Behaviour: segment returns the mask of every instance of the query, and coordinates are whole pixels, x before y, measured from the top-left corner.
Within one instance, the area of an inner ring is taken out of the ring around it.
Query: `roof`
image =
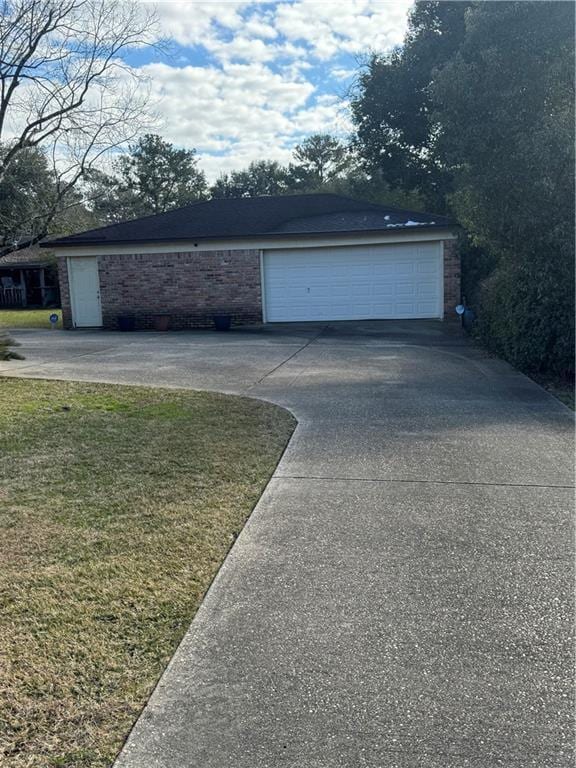
[[[395,208],[332,194],[298,195],[215,199],[195,203],[164,213],[106,226],[43,243],[43,247],[89,245],[107,245],[176,241],[197,241],[211,239],[231,239],[285,235],[369,232],[418,228],[430,229],[452,227],[453,223],[444,216]]]
[[[16,251],[13,251],[3,256],[0,256],[0,269],[24,267],[45,266],[54,260],[54,254],[40,251],[39,244],[35,244]]]

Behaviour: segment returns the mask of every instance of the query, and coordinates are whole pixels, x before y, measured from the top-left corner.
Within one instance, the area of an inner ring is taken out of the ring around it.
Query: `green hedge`
[[[501,263],[481,285],[478,296],[476,333],[481,342],[522,370],[529,372],[551,372],[563,377],[570,377],[574,372],[574,283],[572,270],[561,269],[557,262],[539,260],[529,264]]]

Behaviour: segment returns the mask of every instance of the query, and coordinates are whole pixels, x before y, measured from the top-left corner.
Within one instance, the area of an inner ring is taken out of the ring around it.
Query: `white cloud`
[[[346,111],[338,98],[325,94],[313,100],[314,87],[310,82],[289,80],[260,64],[231,64],[221,69],[213,67],[172,67],[166,64],[150,64],[142,69],[151,79],[153,101],[163,120],[162,135],[179,146],[195,147],[202,158],[202,166],[212,178],[221,171],[243,167],[251,160],[265,158],[287,161],[295,143],[314,132],[346,133],[349,129]]]
[[[349,68],[341,67],[334,67],[330,72],[333,77],[339,80],[345,80],[353,78],[358,70]]]
[[[314,90],[312,83],[287,80],[260,64],[231,64],[221,69],[212,67],[171,67],[165,64],[151,64],[142,69],[152,78],[152,89],[167,124],[167,130],[191,138],[198,143],[209,137],[225,135],[232,138],[242,135],[243,131],[257,129],[264,137],[290,120],[290,114],[304,105]]]
[[[298,0],[298,2],[278,4],[275,19],[275,28],[290,40],[304,42],[310,46],[314,55],[325,61],[343,51],[354,53],[369,49],[381,50],[388,49],[401,42],[405,31],[407,11],[412,4],[411,0],[394,0],[394,2],[381,2],[381,0],[347,0],[343,2],[334,1]]]
[[[163,34],[184,47],[190,62],[203,48],[211,63],[202,58],[202,66],[180,66],[183,57],[178,56],[173,66],[163,63],[148,64],[142,68],[151,78],[153,96],[163,119],[162,135],[177,145],[197,148],[202,166],[212,179],[223,171],[244,167],[252,160],[264,158],[288,162],[293,146],[312,132],[327,132],[344,136],[352,129],[345,102],[329,91],[339,87],[333,82],[349,80],[354,76],[354,55],[373,50],[386,50],[402,41],[411,0],[279,0],[275,4],[237,0],[214,2],[190,0],[161,0],[157,7]]]
[[[245,168],[253,161],[262,159],[275,160],[282,164],[287,164],[291,157],[291,149],[276,146],[264,153],[260,144],[252,142],[242,142],[230,148],[225,154],[217,156],[204,154],[200,154],[200,166],[205,172],[210,181],[215,181],[220,175],[229,171]]]
[[[267,44],[263,40],[256,38],[250,38],[241,34],[228,41],[223,41],[215,37],[207,37],[204,43],[205,48],[209,51],[214,54],[217,59],[222,62],[238,61],[251,62],[265,62],[274,60],[278,54],[277,50],[277,46]]]
[[[276,56],[301,55],[303,51],[321,60],[328,60],[342,52],[355,53],[369,49],[384,50],[400,43],[405,30],[407,12],[413,0],[319,0],[284,0],[276,3],[272,9],[266,4],[244,0],[222,0],[218,2],[195,2],[191,0],[164,0],[156,5],[162,32],[183,46],[202,45],[223,60],[270,61]],[[277,45],[278,37],[284,38],[285,45]]]
[[[250,36],[267,39],[274,39],[278,37],[278,33],[274,26],[273,26],[271,14],[266,14],[260,17],[255,13],[246,19],[242,25],[242,29],[244,33]]]
[[[216,24],[233,31],[238,30],[243,24],[241,11],[254,3],[244,0],[226,0],[222,2],[196,2],[189,0],[161,0],[154,4],[159,20],[161,33],[170,39],[174,40],[181,45],[189,46],[203,43]]]
[[[328,104],[324,103],[315,104],[306,109],[301,110],[293,117],[291,124],[293,133],[304,137],[313,133],[328,133],[343,136],[351,131],[352,125],[348,116],[345,102],[334,101]]]

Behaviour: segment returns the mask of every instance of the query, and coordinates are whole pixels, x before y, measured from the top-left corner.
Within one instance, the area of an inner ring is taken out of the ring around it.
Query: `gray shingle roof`
[[[429,229],[450,227],[454,224],[445,217],[432,214],[399,209],[332,194],[300,195],[218,199],[196,203],[158,215],[146,217],[100,228],[43,243],[43,247],[57,246],[95,245],[216,239],[230,239],[284,235],[374,232],[402,229],[423,228]]]
[[[0,268],[12,268],[23,267],[42,266],[54,261],[54,256],[52,253],[40,251],[40,245],[36,244],[0,257]]]

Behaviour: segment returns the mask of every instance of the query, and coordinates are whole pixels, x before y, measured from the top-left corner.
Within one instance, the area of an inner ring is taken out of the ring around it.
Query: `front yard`
[[[270,477],[293,429],[294,421],[286,411],[260,402],[214,394],[114,386],[11,379],[0,379],[0,718],[0,763],[16,768],[109,766],[194,614],[206,590]]]
[[[61,328],[61,309],[34,309],[30,310],[22,309],[0,309],[0,329],[31,328],[42,328],[49,329],[51,326],[49,318],[53,314],[57,314],[59,318],[56,328]]]

